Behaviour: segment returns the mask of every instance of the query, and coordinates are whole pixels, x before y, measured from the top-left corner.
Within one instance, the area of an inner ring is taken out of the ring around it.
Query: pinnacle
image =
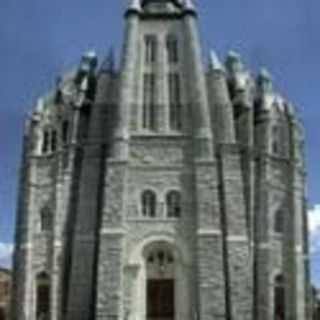
[[[193,1],[194,0],[185,0],[184,3],[185,9],[190,11],[194,11],[195,12],[196,10],[195,5]]]
[[[130,0],[130,4],[129,5],[128,10],[139,11],[141,11],[141,1],[139,0]]]
[[[210,59],[209,63],[210,67],[211,70],[222,71],[224,71],[224,67],[215,51],[213,50],[211,50],[210,53]]]
[[[97,56],[96,52],[94,50],[90,50],[86,52],[85,52],[83,56],[90,59],[95,59]]]
[[[267,68],[263,67],[263,69],[262,67],[259,73],[259,77],[266,80],[270,80],[271,82],[272,78],[271,75]]]
[[[241,57],[239,53],[235,51],[231,50],[228,52],[227,59],[230,60],[228,59],[232,60],[236,60],[240,61],[241,59]]]

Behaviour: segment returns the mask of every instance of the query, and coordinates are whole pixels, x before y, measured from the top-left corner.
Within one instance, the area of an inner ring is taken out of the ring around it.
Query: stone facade
[[[115,69],[112,54],[98,67],[97,57],[92,52],[84,55],[77,70],[62,77],[53,91],[39,100],[32,116],[26,124],[22,164],[14,262],[13,320],[99,320],[133,319],[269,320],[273,319],[310,320],[309,264],[305,188],[304,131],[291,103],[273,89],[271,75],[263,69],[256,78],[246,68],[237,53],[230,52],[224,65],[213,52],[208,67],[204,67],[197,23],[197,11],[191,0],[133,0],[126,11],[126,28],[120,69]]]
[[[0,268],[0,320],[9,320],[10,318],[10,306],[11,292],[12,280],[12,276],[10,271],[6,269]]]

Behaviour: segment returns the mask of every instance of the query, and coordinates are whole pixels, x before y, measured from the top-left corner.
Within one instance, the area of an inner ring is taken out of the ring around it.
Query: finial
[[[196,13],[196,10],[195,5],[193,1],[194,0],[185,0],[184,3],[184,9],[189,12],[194,13]]]
[[[83,56],[89,59],[93,59],[97,58],[97,55],[95,51],[94,50],[90,50],[86,52],[85,52]]]
[[[115,69],[115,60],[114,49],[112,48],[110,48],[108,54],[103,62],[101,66],[100,71],[103,72],[113,73]]]
[[[271,93],[273,92],[273,88],[272,77],[269,71],[265,68],[261,68],[257,79],[257,83],[262,93]]]
[[[226,61],[226,65],[229,71],[229,72],[234,73],[240,72],[243,70],[243,66],[240,54],[232,50],[228,52],[228,53]]]
[[[296,112],[295,107],[291,102],[287,102],[289,103],[286,103],[286,110],[288,115],[292,117],[294,116]]]
[[[128,11],[133,11],[140,12],[141,10],[141,4],[140,0],[130,0],[130,4],[129,4],[127,12]]]
[[[209,65],[211,70],[218,71],[224,71],[224,67],[215,51],[213,50],[210,51],[210,56]]]
[[[80,69],[85,72],[89,72],[93,70],[97,67],[98,61],[97,55],[95,51],[93,50],[91,50],[84,53],[81,60]]]
[[[272,81],[272,77],[270,73],[267,68],[263,67],[262,69],[261,67],[259,74],[259,78],[267,80]]]
[[[231,50],[228,52],[227,59],[228,60],[230,60],[241,61],[241,57],[239,53],[235,51]]]

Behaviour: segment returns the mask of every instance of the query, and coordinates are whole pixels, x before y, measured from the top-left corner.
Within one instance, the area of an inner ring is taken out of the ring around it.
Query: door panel
[[[174,280],[148,280],[147,285],[147,316],[149,320],[154,319],[174,319]]]

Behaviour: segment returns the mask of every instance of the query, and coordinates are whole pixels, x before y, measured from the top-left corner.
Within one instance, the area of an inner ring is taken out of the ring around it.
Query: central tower
[[[238,153],[231,148],[235,141],[230,103],[221,101],[222,113],[230,113],[231,117],[221,117],[225,123],[225,132],[221,133],[230,145],[221,155],[221,165],[217,162],[215,150],[217,145],[213,138],[214,132],[211,120],[212,112],[207,89],[208,78],[204,69],[197,22],[197,12],[191,1],[147,0],[143,1],[133,0],[125,13],[126,27],[119,78],[112,80],[116,87],[115,109],[111,103],[105,104],[103,95],[107,97],[108,77],[102,76],[99,81],[96,102],[92,111],[88,145],[84,154],[82,177],[83,185],[80,189],[80,201],[75,238],[72,252],[73,256],[67,314],[69,320],[87,319],[93,307],[97,319],[190,319],[226,319],[229,312],[244,319],[251,319],[251,299],[249,245],[247,234]],[[224,204],[237,224],[231,223],[228,232],[233,241],[226,245],[226,236],[223,224],[229,223],[228,218],[221,215],[221,208]],[[93,143],[100,131],[107,136],[104,152]],[[219,194],[219,183],[220,179],[226,179],[225,190],[230,195],[223,197]],[[219,85],[218,71],[210,82],[226,92],[227,88]],[[106,123],[97,128],[96,124],[108,109]],[[236,183],[232,184],[227,173],[231,165],[233,169]],[[237,200],[240,204],[235,212],[232,206],[232,200]],[[88,208],[94,213],[101,210],[101,214],[92,214],[88,225]],[[84,269],[87,276],[83,281],[78,281]],[[214,103],[219,104],[219,98],[214,98]],[[231,289],[227,297],[226,286]]]

